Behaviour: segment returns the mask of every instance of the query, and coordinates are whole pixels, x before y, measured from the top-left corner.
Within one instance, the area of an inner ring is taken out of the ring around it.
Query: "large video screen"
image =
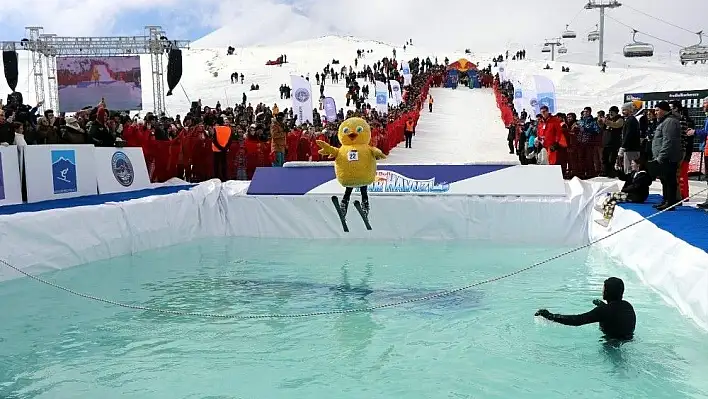
[[[57,57],[57,73],[59,112],[76,112],[88,106],[97,106],[103,97],[108,109],[120,111],[142,110],[142,102],[140,56],[115,56],[113,57]]]

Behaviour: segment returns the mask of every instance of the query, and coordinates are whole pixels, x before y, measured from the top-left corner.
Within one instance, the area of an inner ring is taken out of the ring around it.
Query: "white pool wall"
[[[702,328],[708,330],[708,253],[684,242],[647,221],[605,239],[611,233],[642,218],[635,212],[618,208],[608,229],[594,222],[600,215],[592,209],[598,196],[607,188],[606,184],[590,183],[575,179],[566,183],[568,196],[564,198],[536,198],[453,196],[383,196],[372,199],[371,223],[374,230],[367,231],[353,208],[348,219],[351,232],[344,233],[328,196],[247,196],[244,182],[221,182],[213,180],[174,194],[147,197],[123,202],[0,216],[0,259],[33,275],[115,257],[211,237],[260,237],[264,238],[404,240],[409,239],[448,240],[484,240],[517,244],[580,246],[602,238],[597,244],[620,263],[634,270],[644,282]],[[19,272],[0,266],[0,281],[23,277]]]

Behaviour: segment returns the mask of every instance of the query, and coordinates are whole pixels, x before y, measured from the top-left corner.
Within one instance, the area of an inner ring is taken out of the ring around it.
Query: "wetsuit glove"
[[[593,304],[598,307],[600,306],[604,306],[606,304],[602,300],[596,299],[592,301]]]
[[[550,317],[551,313],[546,309],[539,309],[535,314],[535,316],[540,316],[548,319]]]

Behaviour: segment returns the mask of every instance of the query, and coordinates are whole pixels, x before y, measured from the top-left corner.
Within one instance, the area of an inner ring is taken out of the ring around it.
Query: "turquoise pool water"
[[[596,251],[578,253],[520,275],[480,287],[455,296],[376,312],[290,320],[214,320],[162,315],[111,307],[78,298],[27,279],[0,283],[0,398],[407,398],[695,398],[708,396],[708,347],[705,334],[638,282],[630,271],[616,265]],[[511,271],[560,252],[564,248],[526,248],[502,245],[432,242],[389,243],[289,240],[226,239],[203,241],[77,267],[42,276],[69,287],[120,301],[173,309],[219,313],[296,313],[341,308],[363,307],[451,288]],[[638,312],[637,339],[618,350],[605,349],[596,326],[574,328],[550,324],[532,317],[535,310],[546,306],[552,311],[583,312],[600,296],[602,281],[611,274],[625,279],[628,297]]]

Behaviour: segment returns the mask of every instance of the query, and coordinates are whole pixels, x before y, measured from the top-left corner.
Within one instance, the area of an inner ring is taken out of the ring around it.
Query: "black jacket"
[[[685,114],[680,117],[681,127],[681,136],[684,149],[684,157],[683,161],[690,162],[694,148],[694,142],[695,136],[689,136],[686,134],[688,129],[695,129],[695,121],[687,115]]]
[[[615,149],[619,149],[621,147],[622,139],[622,134],[624,122],[623,118],[620,116],[618,116],[614,119],[612,119],[608,116],[605,123],[606,124],[605,129],[603,133],[603,147],[607,147]]]
[[[90,128],[89,132],[89,136],[96,147],[113,147],[115,144],[115,139],[106,126],[97,122],[93,122]]]
[[[0,143],[5,142],[9,144],[12,144],[14,140],[14,131],[11,123],[6,122],[1,124],[0,125]]]
[[[635,116],[630,115],[630,116],[626,118],[623,126],[622,135],[622,140],[621,147],[626,151],[636,152],[640,151],[640,125]]]
[[[654,179],[645,171],[640,171],[627,174],[621,170],[617,170],[618,178],[625,182],[621,190],[622,192],[627,193],[629,202],[637,203],[641,203],[645,202],[649,195],[649,189]]]

